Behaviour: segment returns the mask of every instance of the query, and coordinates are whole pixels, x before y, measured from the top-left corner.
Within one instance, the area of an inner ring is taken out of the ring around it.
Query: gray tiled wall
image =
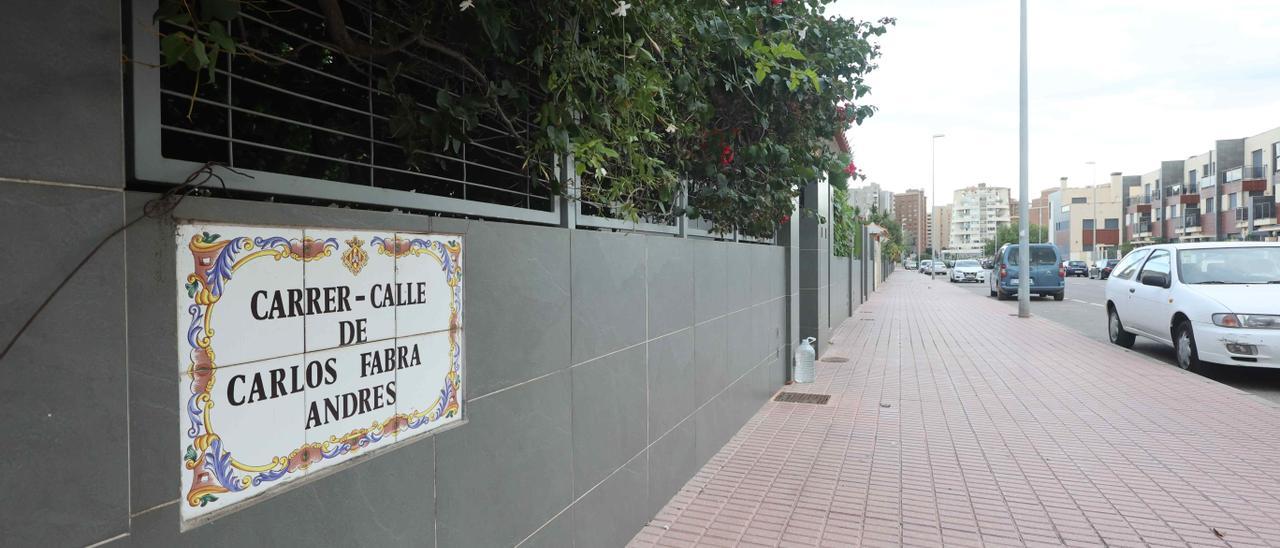
[[[16,544],[154,546],[224,544],[228,538],[242,545],[353,544],[424,546],[569,546],[594,546],[624,543],[735,433],[784,380],[790,323],[786,247],[606,233],[364,211],[189,197],[174,215],[230,223],[322,226],[464,233],[467,246],[467,424],[401,447],[397,446],[181,534],[179,530],[179,477],[173,454],[179,421],[175,396],[174,253],[172,223],[144,219],[113,239],[72,282],[4,362],[13,374],[1,386],[4,430],[24,450],[7,452],[0,474],[5,493],[25,493],[0,500],[0,527]],[[12,312],[0,316],[0,334],[8,334],[83,253],[137,212],[152,195],[0,180],[0,227],[19,241],[39,243],[45,251],[26,261],[4,263],[1,301]]]

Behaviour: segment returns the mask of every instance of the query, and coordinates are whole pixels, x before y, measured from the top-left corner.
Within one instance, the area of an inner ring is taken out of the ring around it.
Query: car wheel
[[[1063,301],[1065,297],[1065,293],[1064,292],[1060,292],[1058,293],[1053,295],[1054,300],[1057,301]]]
[[[996,290],[992,289],[989,288],[990,297],[997,297],[997,293]]]
[[[1135,341],[1135,335],[1125,330],[1117,312],[1114,307],[1110,307],[1108,314],[1108,328],[1109,338],[1112,343],[1125,348],[1132,348]]]
[[[1204,371],[1204,365],[1199,359],[1191,323],[1184,320],[1175,329],[1175,350],[1177,365],[1184,370],[1200,373]]]

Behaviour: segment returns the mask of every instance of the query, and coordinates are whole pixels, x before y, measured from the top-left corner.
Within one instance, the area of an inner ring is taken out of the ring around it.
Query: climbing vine
[[[504,144],[524,155],[526,168],[545,180],[557,181],[554,158],[569,158],[579,186],[554,189],[628,219],[661,217],[683,213],[710,221],[718,231],[736,230],[757,236],[771,236],[804,183],[844,165],[830,140],[874,114],[865,80],[880,55],[878,40],[895,20],[864,21],[826,13],[833,0],[687,0],[663,2],[634,0],[483,0],[417,2],[371,0],[362,7],[337,0],[316,0],[302,5],[322,16],[325,54],[370,60],[387,69],[375,75],[375,85],[394,105],[384,137],[402,147],[409,167],[432,161],[428,152],[454,151],[477,137],[481,124],[503,128],[511,139]],[[246,56],[248,47],[291,55],[307,45],[244,43],[235,23],[247,11],[264,20],[285,9],[268,0],[162,0],[156,21],[181,30],[161,34],[162,63],[204,74],[194,85],[214,85],[219,56]],[[423,93],[422,81],[447,84],[433,93]],[[368,21],[358,33],[348,25]],[[687,191],[687,205],[677,198]]]

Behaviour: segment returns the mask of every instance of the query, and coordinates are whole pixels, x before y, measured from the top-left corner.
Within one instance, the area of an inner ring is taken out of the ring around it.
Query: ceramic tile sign
[[[182,480],[181,513],[185,525],[362,454],[462,420],[463,412],[463,249],[462,236],[353,230],[221,225],[187,222],[178,225],[176,248],[180,439],[175,455]]]

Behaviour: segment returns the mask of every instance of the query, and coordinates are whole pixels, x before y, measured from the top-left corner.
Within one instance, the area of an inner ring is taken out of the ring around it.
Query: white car
[[[925,273],[930,274],[947,274],[947,266],[944,261],[940,260],[935,260],[931,262],[929,269],[927,269]]]
[[[978,260],[957,260],[953,265],[949,277],[949,281],[953,283],[968,282],[985,282],[985,272]]]
[[[1116,344],[1131,348],[1136,334],[1174,347],[1179,367],[1195,371],[1205,363],[1280,368],[1280,243],[1260,242],[1212,242],[1206,243],[1154,245],[1133,251],[1116,265],[1106,284],[1109,339]]]

